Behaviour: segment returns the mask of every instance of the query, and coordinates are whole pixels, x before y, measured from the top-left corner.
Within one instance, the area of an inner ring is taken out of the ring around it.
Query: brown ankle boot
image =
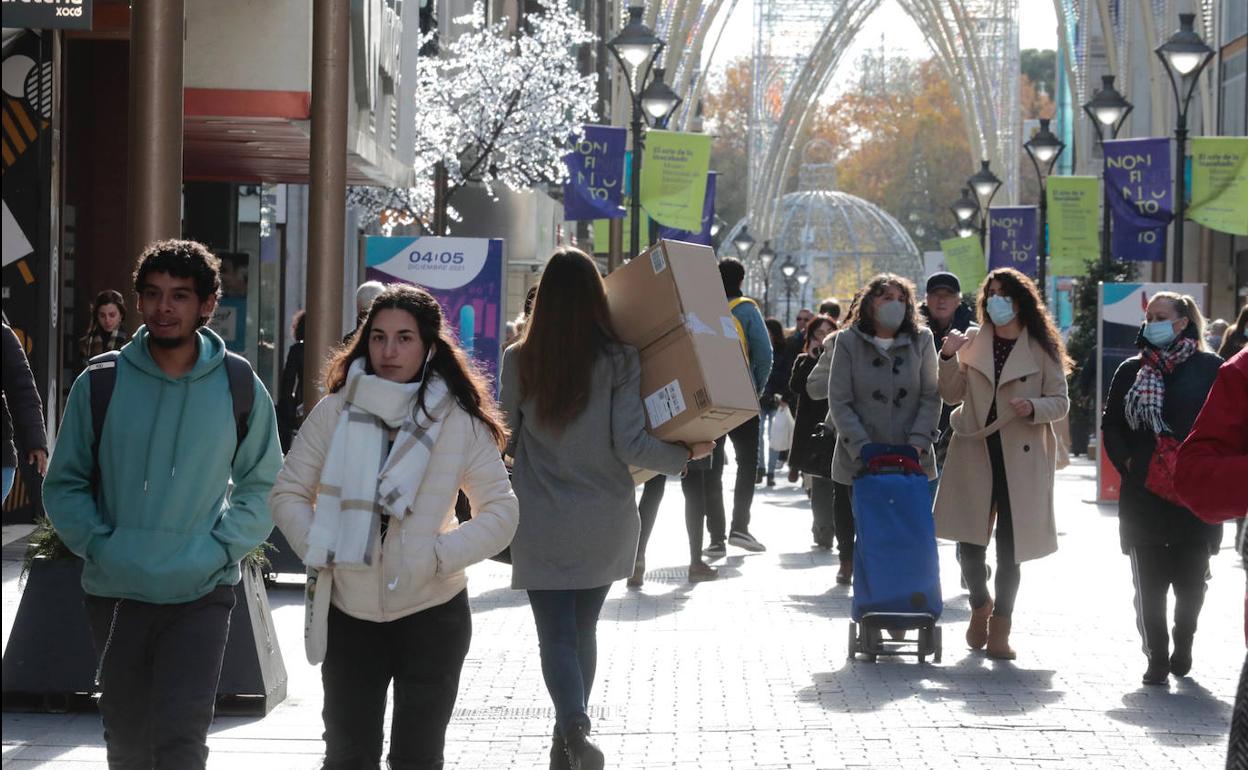
[[[978,650],[984,648],[989,636],[989,620],[993,607],[993,602],[990,597],[985,604],[977,609],[972,609],[971,617],[966,634],[966,642],[971,649]]]
[[[993,659],[1004,660],[1012,660],[1016,659],[1016,654],[1009,644],[1009,637],[1011,629],[1011,617],[990,616],[988,625],[987,656]]]

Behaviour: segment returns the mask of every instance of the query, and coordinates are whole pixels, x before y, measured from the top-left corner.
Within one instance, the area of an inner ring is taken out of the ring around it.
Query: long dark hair
[[[781,322],[777,319],[773,317],[765,319],[765,323],[770,339],[773,350],[778,351],[782,350],[785,344],[784,329]]]
[[[100,308],[109,304],[115,305],[118,309],[120,318],[117,332],[124,334],[124,324],[127,312],[125,302],[120,292],[112,289],[106,289],[97,294],[91,305],[91,314],[88,329],[88,335],[94,334],[99,330],[98,313]]]
[[[991,322],[987,312],[987,300],[991,283],[994,279],[999,282],[1006,295],[1016,303],[1018,320],[1031,337],[1037,340],[1048,355],[1062,366],[1064,372],[1069,373],[1073,368],[1073,362],[1067,354],[1055,324],[1041,300],[1036,285],[1028,276],[1013,268],[998,268],[988,273],[980,287],[978,307],[978,321],[981,326]]]
[[[569,247],[556,249],[545,266],[522,341],[518,343],[516,352],[521,393],[535,400],[538,420],[559,432],[573,421],[588,405],[594,367],[599,355],[616,339],[609,317],[604,284],[594,261],[582,251]]]
[[[809,353],[811,346],[816,342],[822,343],[822,339],[818,340],[813,340],[813,332],[822,324],[831,324],[831,331],[836,331],[838,327],[837,321],[830,314],[820,313],[812,317],[802,331],[804,340],[803,351]]]
[[[345,344],[332,353],[325,366],[324,383],[327,391],[337,393],[345,386],[350,365],[358,358],[364,358],[366,372],[373,373],[368,356],[369,341],[374,320],[380,311],[388,309],[402,310],[410,314],[417,324],[418,333],[426,347],[433,345],[435,350],[427,366],[442,378],[460,407],[483,424],[501,450],[506,444],[507,433],[504,420],[485,377],[460,348],[452,331],[445,325],[441,306],[435,298],[422,288],[404,284],[391,284],[373,300],[360,330]],[[417,408],[432,418],[425,403],[425,387],[420,387],[417,397]]]
[[[1240,350],[1248,339],[1248,303],[1239,312],[1236,324],[1225,332],[1217,352],[1223,359],[1228,359]]]
[[[921,322],[917,309],[915,286],[910,280],[900,275],[889,273],[882,273],[874,276],[862,290],[859,296],[855,298],[857,302],[852,323],[867,334],[873,336],[876,332],[874,314],[874,299],[882,295],[890,285],[895,287],[902,293],[906,308],[904,319],[896,331],[897,336],[904,333],[915,334]]]

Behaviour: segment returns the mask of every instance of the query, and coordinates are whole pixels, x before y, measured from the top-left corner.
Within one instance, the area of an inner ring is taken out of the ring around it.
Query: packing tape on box
[[[734,317],[730,316],[721,316],[720,320],[723,336],[727,338],[740,341],[740,337]]]
[[[714,328],[699,319],[695,313],[686,313],[684,326],[686,330],[692,334],[699,334],[715,336],[717,333]]]

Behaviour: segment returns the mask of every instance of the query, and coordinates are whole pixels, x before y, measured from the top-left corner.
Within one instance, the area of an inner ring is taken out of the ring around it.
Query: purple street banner
[[[1013,207],[997,207],[989,209],[989,227],[988,231],[989,251],[989,270],[1001,268],[1014,268],[1034,279],[1037,274],[1038,236],[1037,231],[1037,208],[1033,206],[1017,206]]]
[[[564,158],[569,174],[563,190],[565,220],[584,220],[621,218],[626,215],[622,204],[625,173],[625,154],[627,135],[626,128],[595,125],[584,125],[584,135]]]
[[[1172,218],[1173,202],[1170,140],[1166,138],[1111,140],[1104,142],[1104,176],[1107,196],[1110,202],[1112,221],[1111,255],[1117,260],[1161,262],[1165,260],[1167,227]]]
[[[691,232],[658,225],[658,232],[659,238],[708,245],[712,244],[711,229],[715,214],[715,197],[717,172],[708,172],[702,219],[702,227],[700,232]]]
[[[366,279],[390,283],[400,282],[418,286],[426,290],[440,302],[448,325],[457,331],[460,345],[497,387],[497,375],[501,352],[500,337],[504,322],[503,243],[500,239],[439,237],[395,237],[369,236],[366,240]]]

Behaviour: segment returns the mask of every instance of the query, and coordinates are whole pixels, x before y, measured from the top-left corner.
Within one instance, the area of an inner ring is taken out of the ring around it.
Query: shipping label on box
[[[644,398],[648,421],[648,426],[652,429],[657,428],[683,413],[686,409],[678,380],[674,380]]]

